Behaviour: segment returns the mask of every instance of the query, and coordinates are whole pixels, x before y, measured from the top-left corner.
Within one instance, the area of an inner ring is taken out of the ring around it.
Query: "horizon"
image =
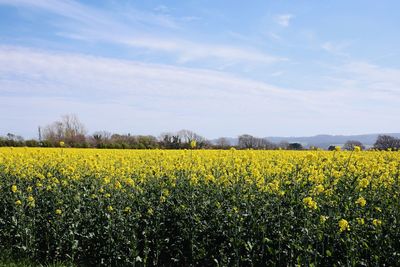
[[[400,23],[396,12],[400,7],[399,1],[336,1],[332,3],[313,2],[255,1],[251,5],[238,1],[200,2],[192,1],[144,1],[0,0],[0,23],[7,26],[0,27],[0,136],[12,133],[29,139],[37,137],[37,127],[49,124],[59,119],[64,114],[76,114],[91,133],[104,130],[113,133],[128,133],[157,136],[164,132],[174,132],[180,129],[189,129],[209,139],[224,137],[234,138],[245,133],[260,137],[309,137],[319,135],[361,135],[373,133],[398,133],[400,90],[400,37],[397,33]]]
[[[365,136],[372,136],[376,135],[377,136],[382,135],[395,136],[400,135],[400,132],[390,132],[372,133],[350,134],[319,134],[299,136],[289,135],[285,136],[285,135],[278,136],[266,135],[262,135],[260,136],[245,132],[237,135],[238,136],[218,136],[210,137],[202,135],[197,132],[193,132],[210,141],[217,140],[218,138],[237,139],[242,135],[249,135],[257,138],[261,138],[265,139],[274,138],[272,139],[278,138],[287,139],[291,138],[296,139],[308,138],[312,138],[326,136],[335,138],[336,137],[347,137],[352,138],[350,137]],[[141,136],[152,136],[158,138],[164,134],[175,134],[179,132],[179,131],[183,131],[187,130],[192,131],[189,129],[178,129],[180,130],[164,131],[157,134],[148,134],[144,133],[142,134],[130,132],[114,132],[104,131],[112,135],[116,134],[118,135]],[[17,133],[11,132],[4,133],[4,134],[0,132],[0,137],[7,138],[7,135],[10,134],[21,137],[25,140],[39,140],[39,132],[38,128],[40,127],[41,130],[43,130],[44,126],[38,126],[36,136],[24,136]],[[99,132],[103,132],[103,129],[96,131],[87,131],[85,135],[87,137]]]

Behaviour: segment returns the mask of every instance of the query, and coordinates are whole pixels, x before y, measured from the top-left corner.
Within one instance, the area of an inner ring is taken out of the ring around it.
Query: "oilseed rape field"
[[[0,148],[0,250],[15,258],[27,258],[38,263],[60,261],[82,266],[277,266],[342,266],[397,266],[400,261],[400,152],[359,151],[356,146],[355,151],[307,151],[199,150],[109,150],[50,148]]]

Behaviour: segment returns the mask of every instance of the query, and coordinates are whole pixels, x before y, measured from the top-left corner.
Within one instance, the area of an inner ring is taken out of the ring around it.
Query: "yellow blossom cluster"
[[[310,244],[333,241],[333,245],[325,253],[333,258],[337,252],[331,249],[344,240],[363,235],[383,241],[388,235],[395,248],[399,244],[393,237],[399,226],[392,227],[393,222],[398,224],[400,155],[399,151],[363,151],[358,147],[354,147],[354,151],[343,151],[339,146],[333,151],[293,151],[277,150],[273,151],[235,150],[111,150],[66,148],[63,142],[59,148],[0,148],[0,191],[2,198],[0,209],[8,213],[0,214],[0,222],[9,222],[9,232],[25,229],[23,225],[13,225],[25,223],[27,228],[37,225],[51,226],[54,234],[58,231],[63,239],[66,235],[62,230],[77,231],[87,226],[87,232],[67,235],[72,238],[83,238],[85,242],[60,242],[60,244],[83,244],[96,233],[116,234],[117,238],[139,238],[151,238],[163,234],[188,230],[181,236],[186,237],[198,230],[201,234],[213,236],[214,240],[220,240],[221,236],[232,234],[227,240],[235,240],[235,244],[245,244],[239,251],[251,251],[258,248],[263,248],[260,255],[270,250],[264,248],[270,243],[269,238],[277,238],[296,229],[301,229],[298,234],[289,236],[296,239],[292,248],[301,247],[303,240],[314,240]],[[135,244],[147,245],[162,242],[174,242],[174,237],[164,236],[161,241],[135,240],[122,241],[131,246]],[[22,236],[38,228],[33,228],[18,234]],[[186,241],[165,247],[172,247],[192,242]],[[0,228],[0,237],[10,236]],[[259,237],[263,239],[255,245],[251,242]],[[275,225],[289,228],[274,230]],[[238,237],[250,239],[237,241]],[[194,140],[190,147],[196,148]],[[112,232],[113,225],[119,228]],[[377,235],[385,233],[385,238]],[[355,244],[365,244],[362,240]],[[233,244],[225,246],[230,249]],[[81,223],[70,223],[76,220]]]

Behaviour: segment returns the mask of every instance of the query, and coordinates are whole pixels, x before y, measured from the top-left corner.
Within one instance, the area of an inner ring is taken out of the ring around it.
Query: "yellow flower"
[[[30,186],[28,187],[27,188],[27,192],[32,192],[32,190],[33,190],[31,186]]]
[[[359,187],[363,189],[364,188],[366,188],[369,184],[370,183],[368,179],[364,178],[360,180],[359,183]]]
[[[130,213],[131,212],[131,208],[129,207],[125,207],[124,212],[126,213]]]
[[[332,196],[334,192],[333,189],[329,188],[331,189],[326,189],[324,193],[325,194],[328,196]]]
[[[315,188],[316,195],[317,194],[319,194],[323,192],[324,190],[324,186],[320,184],[321,185],[317,185]]]
[[[279,181],[277,180],[273,180],[273,181],[268,183],[266,186],[266,190],[269,192],[275,192],[279,191]]]
[[[18,189],[16,185],[12,185],[11,190],[14,194],[15,193],[19,190]]]
[[[362,207],[364,207],[366,205],[366,201],[364,197],[363,199],[362,195],[361,197],[359,197],[355,203],[361,206]]]
[[[162,191],[162,195],[168,197],[170,193],[168,189],[163,189]]]
[[[124,181],[130,186],[134,186],[135,184],[134,180],[132,178],[128,178]]]
[[[354,150],[355,152],[359,152],[361,150],[360,146],[354,146]]]
[[[190,143],[190,147],[193,148],[195,148],[197,144],[196,140],[192,140]]]
[[[104,177],[103,180],[104,184],[109,184],[111,181],[110,177]]]
[[[311,198],[313,197],[307,197],[303,199],[303,202],[308,208],[313,209],[317,209],[317,203]]]
[[[329,217],[327,216],[321,215],[320,217],[320,221],[321,223],[325,223],[326,221]]]
[[[27,200],[28,202],[29,207],[35,207],[35,200],[33,196],[28,196]]]
[[[15,203],[17,206],[22,205],[22,204],[21,200],[17,200],[16,202],[15,200]]]
[[[341,232],[345,231],[349,231],[350,229],[350,227],[348,221],[344,219],[341,219],[338,223],[339,227],[339,231]]]
[[[162,195],[160,197],[160,202],[163,203],[166,201],[166,197]]]
[[[55,214],[60,215],[62,214],[62,210],[60,209],[56,209],[55,212]]]
[[[360,225],[364,225],[365,223],[364,218],[357,218],[357,223]]]
[[[373,225],[377,227],[381,225],[382,223],[382,221],[378,219],[374,219],[372,223],[373,223]]]
[[[111,212],[114,210],[112,206],[110,204],[107,208],[108,211]]]
[[[65,146],[65,142],[64,141],[60,141],[59,143],[60,147],[64,147]]]
[[[118,181],[116,181],[115,184],[115,189],[121,189],[122,187],[121,183]]]
[[[341,147],[339,146],[335,146],[335,151],[340,151],[341,149]]]

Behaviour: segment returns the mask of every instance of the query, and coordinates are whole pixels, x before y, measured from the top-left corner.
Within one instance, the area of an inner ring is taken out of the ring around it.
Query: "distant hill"
[[[291,143],[296,142],[300,143],[304,146],[308,147],[315,146],[323,148],[327,148],[331,145],[343,145],[346,141],[351,140],[356,140],[361,142],[367,147],[373,146],[377,138],[381,134],[366,134],[362,135],[319,135],[308,137],[267,137],[267,139],[275,143],[283,142],[287,142]],[[394,137],[400,138],[400,133],[384,133]]]
[[[367,147],[372,147],[375,142],[377,138],[380,134],[365,134],[361,135],[318,135],[306,137],[278,137],[274,136],[270,137],[264,137],[268,140],[274,143],[286,142],[293,143],[301,143],[305,147],[315,146],[326,149],[331,145],[337,145],[341,146],[345,144],[346,141],[351,140],[356,140],[361,142]],[[232,145],[236,145],[238,142],[238,138],[226,138]],[[400,139],[400,133],[381,133],[383,134],[392,136]]]

